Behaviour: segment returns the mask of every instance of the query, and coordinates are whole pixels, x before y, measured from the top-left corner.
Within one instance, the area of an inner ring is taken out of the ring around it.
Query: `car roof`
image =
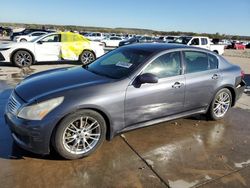
[[[144,50],[150,52],[159,52],[173,49],[186,48],[192,49],[195,47],[190,47],[185,45],[179,44],[170,44],[154,43],[144,43],[140,44],[133,44],[122,47],[125,48],[130,48],[140,50]]]
[[[206,53],[215,54],[213,55],[218,56],[218,54],[216,54],[213,52],[207,49],[200,48],[198,47],[185,45],[183,44],[165,43],[140,43],[138,44],[132,44],[120,47],[121,48],[126,48],[130,49],[146,51],[150,53],[155,54],[165,51],[169,50],[180,49],[192,50],[199,51]]]

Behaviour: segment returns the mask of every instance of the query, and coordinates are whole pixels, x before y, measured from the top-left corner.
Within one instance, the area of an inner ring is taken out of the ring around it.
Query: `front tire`
[[[61,122],[56,129],[52,141],[54,148],[59,155],[66,159],[77,159],[88,156],[94,152],[103,142],[106,136],[106,123],[104,119],[100,114],[95,111],[91,110],[82,110],[72,114],[66,116]]]
[[[24,67],[28,67],[32,65],[34,61],[33,57],[31,53],[25,50],[19,50],[15,52],[12,58],[12,61],[14,65],[21,68]]]
[[[96,58],[95,54],[94,53],[94,52],[88,50],[84,50],[80,56],[79,59],[82,64],[85,65],[92,63]]]
[[[230,108],[232,103],[232,95],[230,91],[226,88],[222,88],[224,89],[219,90],[216,94],[210,106],[207,114],[210,119],[214,120],[218,120],[224,118],[224,117]]]

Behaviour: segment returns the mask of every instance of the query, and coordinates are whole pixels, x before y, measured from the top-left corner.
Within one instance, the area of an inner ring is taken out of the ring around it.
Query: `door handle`
[[[180,88],[183,84],[184,83],[176,82],[175,82],[173,86],[172,84],[172,88]]]
[[[220,77],[219,76],[218,74],[214,74],[212,77],[212,79],[216,80]]]

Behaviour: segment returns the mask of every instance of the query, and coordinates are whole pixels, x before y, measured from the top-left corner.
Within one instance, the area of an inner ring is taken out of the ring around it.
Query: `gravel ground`
[[[237,57],[246,58],[250,58],[250,49],[242,50],[227,49],[225,49],[225,51],[223,55],[226,56]]]

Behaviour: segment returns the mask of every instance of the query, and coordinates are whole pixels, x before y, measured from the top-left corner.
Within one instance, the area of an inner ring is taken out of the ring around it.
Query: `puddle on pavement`
[[[242,167],[246,166],[250,164],[250,159],[244,162],[238,163],[233,164],[236,166],[234,167],[240,168],[244,168]]]
[[[10,72],[0,72],[0,80],[4,80],[6,83],[8,85],[13,87],[21,81],[26,77],[34,73],[35,71],[36,70],[29,67],[27,67],[19,69],[19,71],[14,72],[8,71]],[[0,89],[2,89],[1,87]]]

